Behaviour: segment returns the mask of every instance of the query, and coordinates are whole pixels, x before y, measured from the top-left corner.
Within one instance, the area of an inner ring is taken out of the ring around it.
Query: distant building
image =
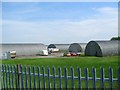
[[[90,56],[101,56],[99,57],[105,56],[118,55],[120,55],[120,47],[118,43],[120,43],[120,41],[114,40],[110,41],[90,41],[87,45],[85,51],[85,55]]]
[[[87,43],[73,43],[69,46],[69,50],[68,48],[69,52],[79,53],[83,53],[84,55],[85,48]]]
[[[47,46],[43,44],[39,43],[41,44],[37,43],[32,44],[34,43],[25,44],[27,43],[22,43],[18,44],[14,43],[15,44],[0,44],[0,47],[2,47],[2,51],[0,52],[4,53],[10,51],[16,51],[16,56],[28,56],[40,54],[38,53],[41,52],[43,50],[47,50]]]
[[[51,48],[55,49],[59,49],[60,51],[64,50],[62,51],[67,51],[70,45],[71,44],[50,44],[49,46],[48,44],[48,49],[52,49]]]

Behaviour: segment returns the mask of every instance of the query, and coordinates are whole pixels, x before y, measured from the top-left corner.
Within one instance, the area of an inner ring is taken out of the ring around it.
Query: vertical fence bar
[[[24,90],[24,79],[23,70],[23,66],[21,64],[20,66],[21,78],[21,86],[22,90]]]
[[[2,65],[3,75],[3,89],[5,89],[5,70],[4,69],[5,65]]]
[[[71,77],[71,89],[74,90],[74,71],[73,67],[70,67]]]
[[[13,80],[12,75],[12,65],[9,66],[10,70],[10,88],[13,89],[12,86],[12,78]]]
[[[62,90],[62,76],[61,78],[62,74],[61,71],[61,67],[58,67],[58,71],[59,79],[59,86],[60,90]]]
[[[34,81],[34,90],[36,90],[36,80],[35,71],[35,67],[33,65],[32,69],[33,69]]]
[[[38,74],[38,89],[40,90],[41,87],[40,82],[40,68],[41,67],[37,66]]]
[[[8,89],[8,74],[7,71],[8,73],[7,69],[7,65],[5,65],[5,69],[6,75],[6,89]]]
[[[43,66],[42,67],[43,78],[43,89],[46,90],[46,86],[45,77],[45,70]]]
[[[5,89],[5,65],[3,63],[2,67],[3,75],[3,89]]]
[[[21,84],[22,80],[21,82],[22,78],[21,80],[22,77],[21,70],[22,65],[20,63],[19,65],[19,74],[18,72],[19,76],[19,86],[20,90],[22,86]]]
[[[26,90],[28,90],[28,71],[27,73],[28,66],[27,68],[25,64],[24,68],[25,72],[25,77],[26,75],[25,79],[26,77],[25,82],[25,86]]]
[[[21,71],[20,70],[21,64],[17,64],[17,79],[18,87],[16,88],[20,89],[21,87]]]
[[[12,77],[11,75],[12,80],[11,83],[11,85],[12,83],[11,88],[14,90],[14,71],[12,65],[11,65],[10,69],[11,67],[11,71]]]
[[[100,68],[100,72],[101,84],[100,85],[102,90],[104,90],[104,68],[102,67]]]
[[[8,67],[8,88],[12,88],[10,87],[11,85],[10,80],[11,82],[10,78],[11,80],[10,75],[10,65],[8,65],[7,69]]]
[[[89,86],[88,88],[88,80],[89,82],[88,76],[89,78],[88,72],[88,68],[85,67],[84,69],[85,71],[85,86],[86,90],[88,90]]]
[[[0,88],[2,89],[3,88],[2,85],[2,64],[0,64]]]
[[[2,83],[2,64],[0,64],[0,88],[2,89],[3,88]]]
[[[68,68],[64,67],[64,73],[65,85],[65,90],[69,89],[68,88],[68,87],[67,84],[68,86],[67,79],[67,69]]]
[[[120,65],[118,68],[118,90],[120,90]]]
[[[4,66],[4,88],[6,88],[6,77],[5,68],[5,64]]]
[[[93,90],[96,90],[96,70],[93,66],[92,68],[92,72],[93,84]]]
[[[3,90],[4,90],[5,86],[4,77],[5,76],[4,73],[4,63],[2,66],[2,71],[3,75],[2,73],[3,78],[2,82]]]
[[[54,90],[56,90],[56,75],[55,77],[56,73],[54,65],[53,68],[53,76],[54,86]]]
[[[32,90],[32,77],[31,72],[31,68],[32,67],[28,66],[29,78],[30,88],[29,86],[30,90]]]
[[[20,71],[19,66],[19,64],[17,64],[17,86],[18,84],[17,88],[20,88],[20,82],[19,79],[20,81],[19,69]]]
[[[50,90],[51,86],[50,88],[50,69],[51,68],[47,67],[48,77],[48,90]]]
[[[15,82],[16,90],[18,88],[17,79],[17,68],[15,64],[14,66],[14,70],[15,76],[14,74],[15,78]]]
[[[81,68],[77,67],[78,77],[78,89],[81,90],[82,87],[81,82]]]
[[[110,66],[109,68],[109,80],[110,90],[113,90],[113,70]]]

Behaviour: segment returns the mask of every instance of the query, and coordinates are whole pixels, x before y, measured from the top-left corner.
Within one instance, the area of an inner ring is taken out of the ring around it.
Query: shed
[[[72,43],[69,47],[69,52],[82,53],[84,53],[86,45],[86,43]]]
[[[114,40],[111,41],[90,41],[87,45],[85,51],[85,55],[90,56],[101,56],[99,57],[106,56],[116,55],[120,54],[120,53],[117,52],[120,52],[120,45],[119,47],[118,42],[120,42],[120,41]]]
[[[51,44],[47,46],[49,47],[47,48],[56,48],[60,50],[68,50],[68,49],[70,45],[71,44]]]
[[[55,44],[51,44],[47,46],[49,47],[47,48],[56,48]]]
[[[38,53],[42,50],[47,50],[47,46],[43,44],[39,43],[21,43],[15,44],[17,43],[13,43],[11,44],[0,44],[1,47],[2,45],[2,53],[9,51],[14,51],[12,50],[16,51],[16,56],[28,56],[40,54]]]

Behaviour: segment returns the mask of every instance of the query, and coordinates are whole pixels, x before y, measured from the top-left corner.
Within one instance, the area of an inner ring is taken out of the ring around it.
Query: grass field
[[[24,65],[29,66],[27,65],[34,66],[40,66],[40,67],[44,66],[45,68],[50,67],[51,72],[52,71],[52,67],[55,66],[56,68],[56,74],[58,70],[57,68],[60,66],[63,72],[64,66],[66,66],[68,70],[68,75],[70,75],[70,67],[72,66],[74,69],[74,74],[77,75],[77,67],[80,67],[82,72],[82,76],[84,77],[85,76],[84,73],[84,67],[87,67],[89,70],[89,76],[92,76],[91,69],[92,71],[92,67],[95,67],[97,72],[97,77],[100,77],[100,67],[103,67],[105,71],[105,77],[108,77],[108,68],[111,67],[113,68],[113,76],[116,78],[118,76],[117,72],[118,74],[117,70],[119,65],[119,63],[118,59],[120,56],[118,57],[118,56],[102,57],[86,57],[82,56],[84,57],[70,57],[66,58],[68,57],[63,58],[65,57],[57,58],[28,58],[20,59],[8,60],[4,60],[3,59],[2,64],[7,64],[11,65],[22,64],[24,67]],[[92,86],[92,82],[90,82],[89,84],[90,88]],[[109,87],[109,83],[106,83],[106,87]],[[85,87],[85,83],[83,81],[83,87]],[[99,87],[100,83],[99,85],[99,81],[97,84],[97,87]],[[115,86],[113,87],[117,87],[117,83],[113,85]],[[77,86],[77,82],[75,82],[76,87]],[[69,86],[72,84],[68,84]],[[58,84],[58,79],[57,82]],[[63,84],[64,86],[64,81]]]
[[[34,58],[30,59],[32,58],[22,59],[7,60],[3,60],[2,63],[5,64],[16,64],[29,65],[40,66],[40,67],[44,66],[45,67],[49,66],[51,69],[53,65],[54,66],[55,66],[57,69],[59,65],[62,68],[64,68],[65,65],[69,70],[70,66],[71,66],[76,69],[78,67],[80,67],[83,71],[84,67],[86,67],[90,70],[93,68],[91,67],[95,67],[99,73],[100,66],[101,67],[104,67],[105,69],[106,74],[108,71],[109,66],[113,68],[115,77],[117,76],[117,72],[118,62],[119,64],[118,59],[120,57],[116,56],[113,56],[109,57],[76,57],[60,58]],[[97,73],[98,76],[100,74],[98,73]],[[106,76],[108,76],[107,73]]]

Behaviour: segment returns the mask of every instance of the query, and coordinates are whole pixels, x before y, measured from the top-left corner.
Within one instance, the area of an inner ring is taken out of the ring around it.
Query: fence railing
[[[33,89],[39,88],[46,89],[54,88],[54,90],[57,88],[61,89],[60,90],[64,88],[65,89],[71,88],[73,90],[76,88],[77,88],[80,90],[83,88],[85,88],[88,90],[89,88],[93,88],[95,90],[98,88],[102,88],[102,90],[103,90],[106,88],[110,88],[111,90],[115,88],[117,88],[120,90],[120,67],[118,67],[118,77],[114,78],[113,74],[113,70],[110,66],[108,69],[108,76],[106,79],[105,75],[104,68],[100,67],[100,77],[97,77],[96,72],[96,68],[92,67],[91,73],[91,77],[89,74],[88,68],[85,67],[84,70],[84,78],[81,74],[81,68],[77,67],[77,69],[75,69],[71,67],[70,68],[69,72],[68,73],[68,69],[65,67],[61,69],[61,67],[58,67],[57,69],[54,67],[52,67],[52,73],[50,67],[44,68],[45,67],[40,68],[39,66],[37,67],[31,66],[13,65],[15,66],[9,65],[4,65],[3,63],[2,68],[2,87],[3,89],[10,88],[20,88],[24,89],[24,88],[28,89],[28,88],[30,89],[35,88]]]

